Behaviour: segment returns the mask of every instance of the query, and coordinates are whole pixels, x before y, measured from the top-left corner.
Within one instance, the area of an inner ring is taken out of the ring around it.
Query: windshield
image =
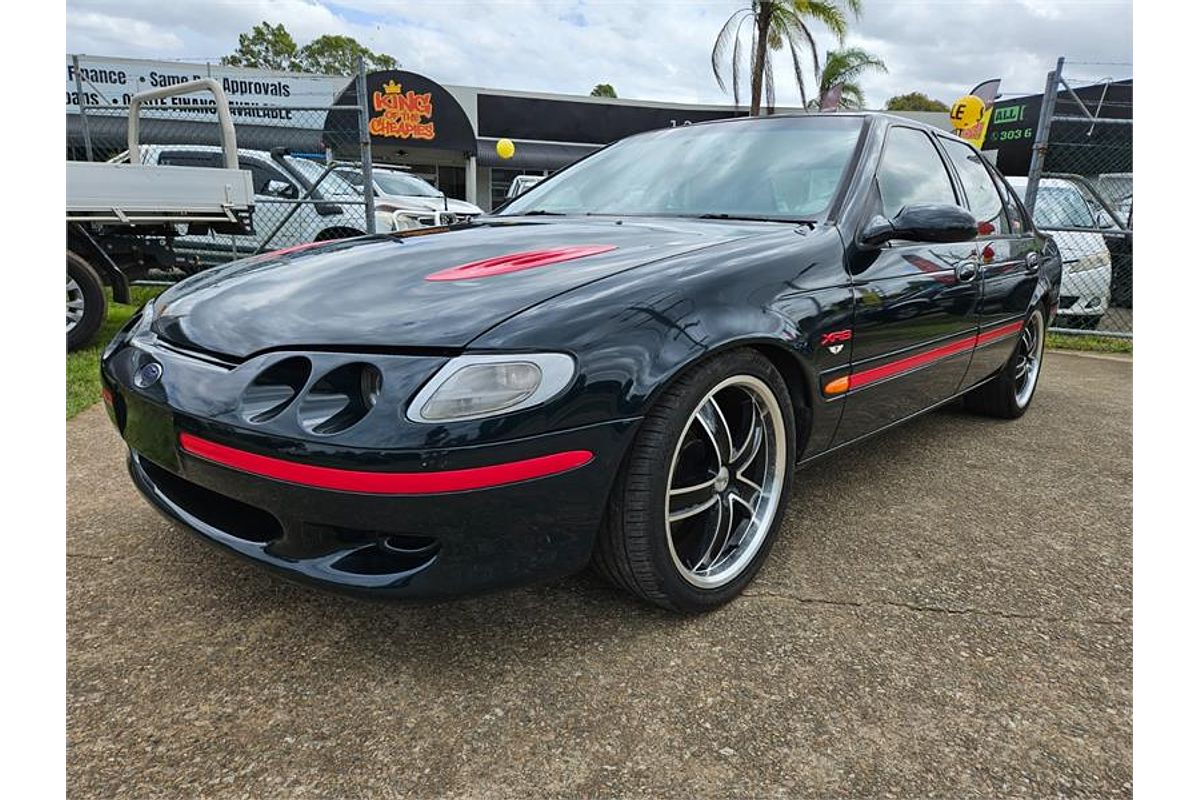
[[[334,196],[348,196],[361,197],[361,191],[346,181],[336,169],[323,179],[317,189],[318,193],[325,197]],[[315,183],[327,166],[311,160],[293,157],[287,157],[287,164],[301,174],[310,184]]]
[[[407,196],[441,197],[441,193],[433,186],[421,178],[401,172],[380,170],[373,172],[372,178],[381,194]]]
[[[826,213],[853,153],[864,120],[857,117],[781,117],[670,128],[632,137],[606,148],[528,189],[499,213],[504,216],[537,213],[743,217],[788,220],[815,220]]]
[[[1096,220],[1090,212],[1079,191],[1073,188],[1041,185],[1038,189],[1034,215],[1036,224],[1041,227],[1054,227],[1059,226],[1096,228]]]

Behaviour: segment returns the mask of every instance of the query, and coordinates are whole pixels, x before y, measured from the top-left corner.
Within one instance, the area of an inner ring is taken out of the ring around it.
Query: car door
[[[265,244],[265,249],[272,250],[304,243],[310,240],[303,236],[304,223],[311,208],[301,204],[298,209],[292,201],[302,196],[302,190],[295,180],[273,164],[254,156],[239,155],[239,168],[251,172],[255,195],[254,232],[247,236],[235,237],[239,255],[249,255]]]
[[[846,394],[845,408],[833,444],[845,443],[926,409],[955,395],[967,370],[976,333],[979,285],[974,279],[977,268],[977,249],[974,242],[929,243],[895,240],[875,250],[852,249],[848,264],[855,296],[850,344],[852,351],[851,371],[842,389]],[[921,129],[894,124],[888,129],[865,213],[857,230],[876,214],[891,218],[912,203],[962,205],[947,165],[930,135]]]
[[[979,335],[963,387],[977,383],[1001,368],[1009,358],[1037,284],[1040,261],[1039,244],[1010,189],[975,148],[967,143],[947,137],[938,137],[960,180],[968,207],[976,218],[979,230],[978,248],[979,252],[981,295],[979,307]]]
[[[189,232],[195,229],[185,225],[177,225],[176,229],[180,232],[174,239],[174,246],[179,253],[186,258],[194,257],[206,261],[212,257],[212,253],[218,245],[215,234],[209,229],[201,228],[204,232],[200,233]],[[224,168],[224,162],[222,154],[218,152],[183,150],[172,149],[158,152],[157,161],[158,165],[215,168]],[[225,248],[229,247],[229,236],[224,236]]]

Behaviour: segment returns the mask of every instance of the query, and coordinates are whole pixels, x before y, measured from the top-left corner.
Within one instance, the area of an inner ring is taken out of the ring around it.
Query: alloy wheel
[[[1044,350],[1044,321],[1040,311],[1035,311],[1030,317],[1022,331],[1015,355],[1014,374],[1015,399],[1018,407],[1023,408],[1029,403],[1037,383]]]
[[[83,318],[85,309],[85,301],[83,292],[76,280],[68,275],[66,281],[66,329],[68,333],[75,328]]]
[[[733,580],[752,562],[770,531],[780,504],[787,468],[784,417],[775,395],[763,381],[750,375],[738,375],[722,381],[701,400],[690,416],[678,440],[671,463],[664,513],[669,553],[680,575],[692,585],[707,589],[719,588]]]

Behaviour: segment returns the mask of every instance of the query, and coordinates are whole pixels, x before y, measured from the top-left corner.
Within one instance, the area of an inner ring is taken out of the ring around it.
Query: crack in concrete
[[[863,601],[805,597],[787,593],[767,591],[744,591],[741,596],[745,597],[783,600],[803,605],[827,606],[866,609],[884,607],[892,607],[920,613],[932,613],[959,616],[976,615],[1006,619],[1066,624],[1084,624],[1114,626],[1124,626],[1128,624],[1128,619],[1077,618],[1045,616],[991,609],[968,607],[955,608],[890,600]]]

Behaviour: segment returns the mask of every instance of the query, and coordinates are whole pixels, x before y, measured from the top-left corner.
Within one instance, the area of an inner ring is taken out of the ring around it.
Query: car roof
[[[693,125],[751,124],[766,120],[811,118],[818,119],[841,118],[860,118],[876,124],[899,124],[945,135],[954,135],[941,128],[922,121],[882,111],[848,111],[826,112],[790,111],[785,113],[762,115],[757,117],[739,116],[693,123]]]

